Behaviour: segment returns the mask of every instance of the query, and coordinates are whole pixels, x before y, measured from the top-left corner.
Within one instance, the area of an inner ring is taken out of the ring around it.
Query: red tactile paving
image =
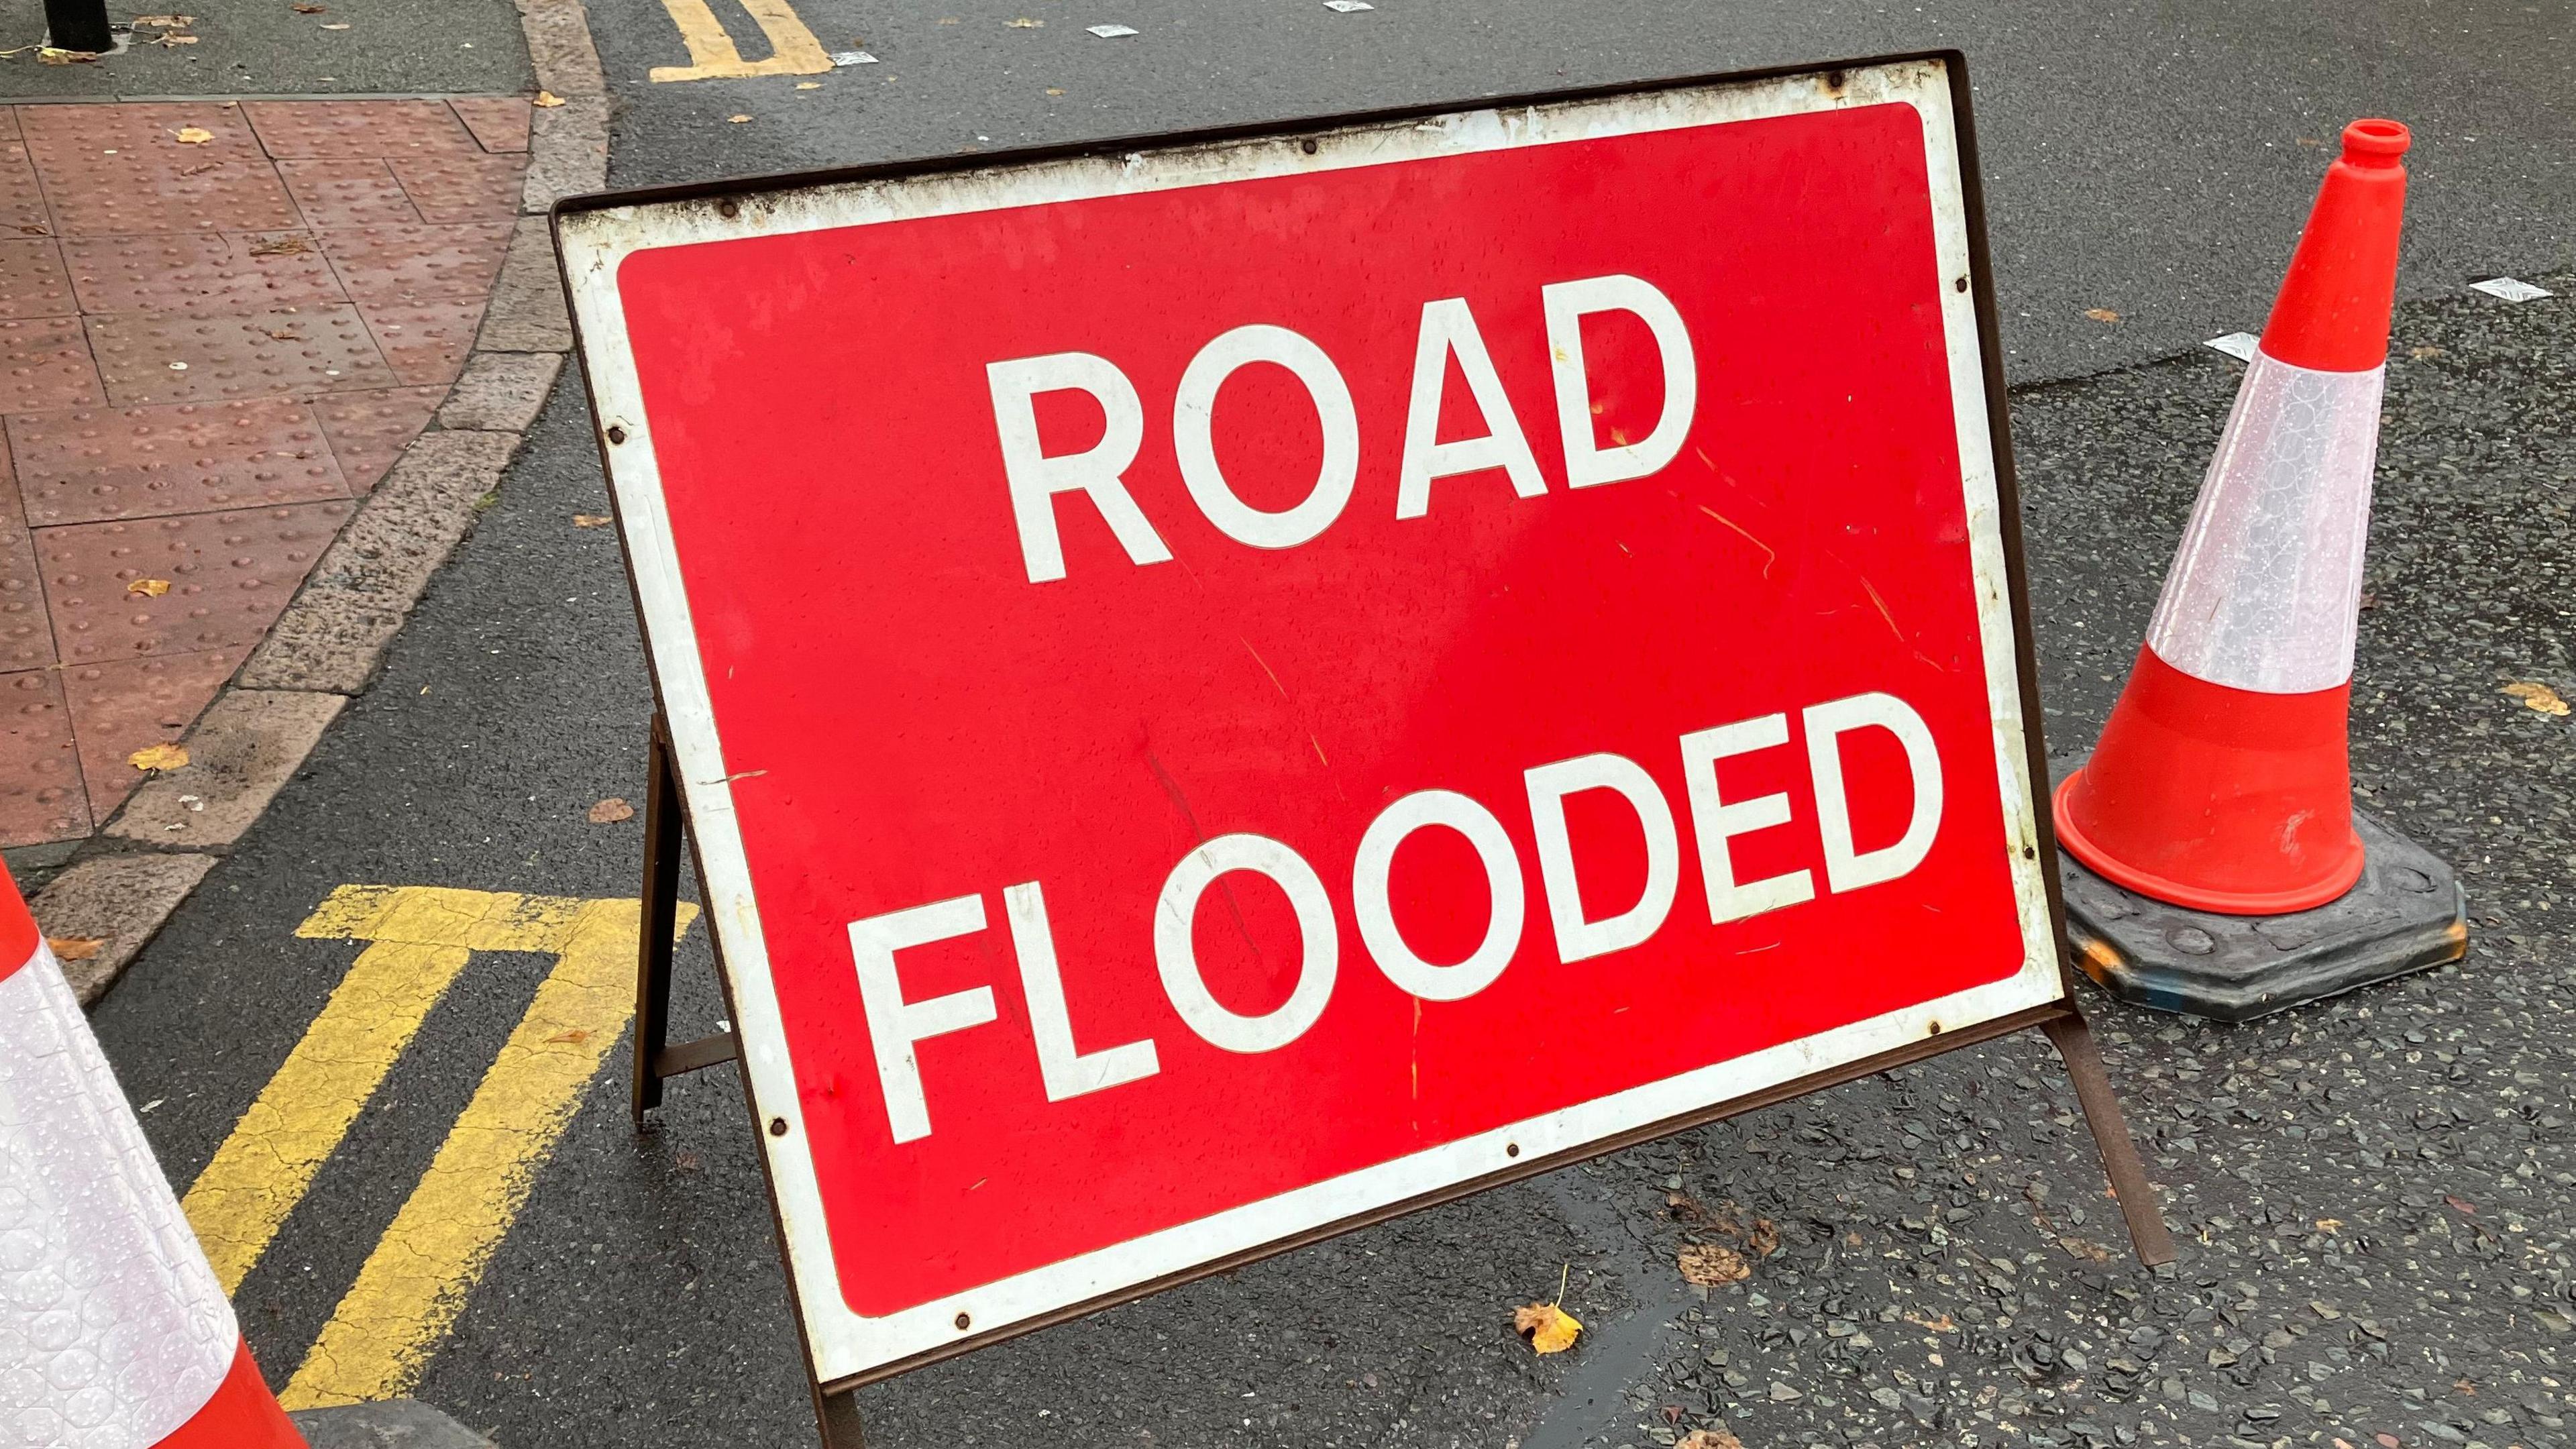
[[[525,98],[471,97],[448,101],[175,102],[0,106],[0,847],[79,838],[118,809],[142,777],[126,760],[139,747],[182,737],[271,625],[363,495],[430,420],[471,346],[518,212],[531,111]],[[128,590],[135,580],[166,580],[166,593]]]
[[[347,300],[313,233],[299,230],[258,233],[167,233],[109,237],[74,237],[62,243],[82,311],[94,313],[260,311]]]
[[[0,318],[25,318],[70,315],[78,311],[56,242],[45,238],[0,239]]]
[[[88,405],[104,402],[105,396],[78,317],[0,320],[0,413]]]
[[[422,430],[446,394],[445,384],[429,386],[315,396],[308,400],[329,441],[352,493],[361,496],[372,489],[412,437]]]
[[[38,526],[165,515],[346,497],[349,491],[335,457],[309,407],[290,398],[262,399],[117,410],[97,409],[12,416],[6,424],[28,521]]]
[[[488,297],[472,296],[360,307],[385,358],[400,381],[413,385],[451,384],[460,373],[474,341]]]
[[[376,157],[471,153],[482,150],[457,114],[443,101],[267,101],[246,103],[243,107],[269,155],[279,159]]]
[[[0,844],[29,844],[88,835],[92,827],[73,735],[56,670],[42,669],[0,675]]]
[[[41,529],[36,537],[60,656],[68,666],[254,644],[263,636],[353,507],[342,500],[281,507]],[[163,580],[171,587],[159,596],[137,591],[135,584]]]
[[[423,219],[385,161],[374,158],[283,160],[276,165],[290,192],[310,226],[325,227],[419,224]]]
[[[7,450],[0,447],[0,670],[16,670],[51,664],[56,658],[31,535],[17,515],[16,489],[11,484]],[[5,771],[5,761],[0,761],[0,771]]]
[[[430,223],[467,223],[513,212],[522,193],[526,165],[524,156],[510,155],[434,156],[396,159],[390,167],[423,220]]]
[[[86,317],[92,347],[110,401],[119,407],[390,386],[396,383],[353,306],[337,305],[284,309],[248,315],[185,315],[133,314]]]
[[[73,667],[63,670],[63,690],[93,817],[105,819],[145,777],[128,762],[132,753],[157,743],[176,742],[248,655],[248,645],[229,648]]]
[[[467,225],[365,227],[322,231],[323,245],[351,298],[362,303],[408,302],[437,297],[488,295],[505,253],[512,228],[508,222]]]
[[[532,112],[529,98],[522,96],[453,98],[450,104],[483,148],[489,152],[524,152],[529,149]]]
[[[16,108],[21,128],[56,227],[63,234],[102,234],[159,231],[286,229],[301,222],[272,164],[258,146],[238,107],[206,103],[48,105]],[[207,131],[212,138],[201,145],[180,142],[178,133],[191,126]]]
[[[38,183],[12,110],[0,108],[0,236],[49,235],[51,228]]]

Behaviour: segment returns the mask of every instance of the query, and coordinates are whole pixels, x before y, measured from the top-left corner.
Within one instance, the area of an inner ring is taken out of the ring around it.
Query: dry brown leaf
[[[166,47],[192,45],[199,43],[200,38],[192,34],[170,32],[144,43],[160,45]]]
[[[1694,1244],[1681,1250],[1678,1259],[1680,1271],[1687,1282],[1700,1286],[1717,1286],[1741,1281],[1750,1275],[1750,1267],[1736,1250],[1713,1244]]]
[[[179,128],[174,135],[180,144],[196,145],[210,143],[214,138],[214,133],[204,128],[192,125]]]
[[[157,14],[134,17],[133,26],[165,29],[186,27],[193,24],[195,17],[191,15],[177,14]]]
[[[1722,1429],[1717,1430],[1701,1429],[1692,1432],[1676,1442],[1675,1449],[1746,1449],[1741,1440],[1730,1431]]]
[[[592,1037],[593,1033],[590,1029],[570,1029],[550,1036],[545,1040],[550,1044],[570,1044],[577,1045],[585,1042]]]
[[[174,770],[187,766],[190,757],[184,747],[176,744],[163,743],[149,746],[134,752],[128,756],[128,764],[141,771]]]
[[[564,99],[546,90],[540,89],[531,104],[539,108],[556,108],[565,104]]]
[[[1571,1347],[1580,1335],[1582,1327],[1579,1321],[1555,1304],[1530,1304],[1515,1310],[1514,1328],[1532,1347],[1535,1352],[1543,1355],[1561,1352]]]
[[[1956,1323],[1946,1312],[1929,1317],[1918,1314],[1907,1314],[1905,1320],[1936,1333],[1950,1333],[1956,1331]]]
[[[298,3],[291,6],[294,12],[300,14],[319,14],[327,12],[327,7],[319,4],[303,3]]]
[[[610,515],[575,514],[572,519],[574,526],[585,529],[606,526],[614,522]]]
[[[2106,1264],[2111,1261],[2112,1253],[2104,1246],[2078,1236],[2066,1235],[2059,1238],[2060,1247],[2071,1256],[2100,1264]]]
[[[2409,348],[2409,357],[2414,360],[2427,360],[2447,357],[2445,348],[2433,345],[2422,345]]]
[[[99,57],[97,53],[44,46],[38,49],[38,58],[41,64],[58,65],[85,64],[95,62]]]
[[[59,961],[74,962],[88,960],[96,956],[106,943],[106,938],[48,937],[47,943]]]
[[[138,578],[129,582],[126,588],[127,597],[159,597],[167,594],[172,586],[169,580],[155,578]]]
[[[2503,685],[2502,692],[2521,701],[2528,709],[2554,717],[2565,717],[2571,713],[2571,705],[2549,686],[2535,682],[2518,681]]]
[[[310,241],[300,233],[285,233],[256,240],[248,246],[247,251],[251,256],[273,256],[305,254],[313,250]]]
[[[2121,315],[2112,309],[2104,308],[2092,308],[2083,313],[2088,319],[2107,324],[2116,324],[2122,321]]]
[[[635,814],[633,807],[623,798],[611,797],[598,802],[587,810],[587,819],[592,823],[602,824],[622,822],[633,818]]]

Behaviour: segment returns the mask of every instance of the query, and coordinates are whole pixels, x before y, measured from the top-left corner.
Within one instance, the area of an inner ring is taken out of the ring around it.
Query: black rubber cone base
[[[2463,893],[2449,865],[2358,809],[2354,820],[2366,853],[2365,872],[2350,893],[2320,908],[2283,916],[2253,917],[2205,913],[2141,896],[2103,879],[2061,849],[2059,861],[2071,941],[2079,968],[2116,996],[2140,1006],[2231,1022],[2243,1021],[2464,957],[2468,945]]]

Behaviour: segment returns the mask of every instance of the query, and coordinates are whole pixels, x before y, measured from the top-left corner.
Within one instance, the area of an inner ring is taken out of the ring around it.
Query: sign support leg
[[[2154,1188],[2146,1175],[2086,1021],[2070,1004],[2067,1013],[2047,1020],[2042,1027],[2064,1062],[2118,1201],[2138,1259],[2152,1268],[2174,1261],[2177,1253],[2161,1215]]]
[[[681,851],[686,823],[676,764],[664,719],[658,713],[652,722],[645,813],[646,844],[641,893],[641,932],[634,1030],[634,1066],[631,1105],[633,1123],[640,1131],[647,1112],[661,1104],[663,1080],[736,1059],[738,1040],[730,1030],[673,1047],[668,1044],[669,1008],[675,948]]]
[[[855,1391],[828,1392],[816,1385],[813,1395],[823,1449],[864,1449]]]

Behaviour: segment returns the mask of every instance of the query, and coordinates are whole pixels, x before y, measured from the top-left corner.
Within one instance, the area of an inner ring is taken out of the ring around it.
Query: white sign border
[[[1353,125],[1337,130],[825,184],[720,203],[711,197],[565,211],[557,230],[597,423],[623,436],[605,454],[703,872],[702,887],[730,980],[756,1120],[786,1125],[761,1136],[815,1382],[830,1387],[1415,1199],[2064,998],[2065,987],[2044,875],[1975,297],[1949,280],[1971,276],[1970,230],[1948,64],[1931,56],[1819,72]],[[837,1274],[741,834],[681,575],[618,289],[619,264],[646,249],[1148,192],[1883,104],[1911,104],[1923,121],[1956,426],[2005,830],[2026,951],[2021,970],[2005,979],[1402,1157],[876,1318],[849,1309]]]

